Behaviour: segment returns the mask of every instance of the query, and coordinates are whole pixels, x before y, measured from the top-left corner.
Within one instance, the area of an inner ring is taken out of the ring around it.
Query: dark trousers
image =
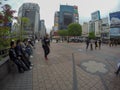
[[[93,46],[94,45],[90,44],[91,50],[93,50]]]
[[[86,46],[86,49],[88,49],[89,45],[88,43]]]
[[[48,46],[43,46],[45,45],[42,46],[44,51],[44,56],[47,57],[47,56],[50,52],[50,50]]]
[[[26,65],[27,69],[30,69],[30,65],[29,60],[28,60],[23,56],[21,56],[21,61]]]
[[[19,72],[25,71],[27,69],[22,61],[21,61],[17,59],[13,60],[13,61],[17,66]]]

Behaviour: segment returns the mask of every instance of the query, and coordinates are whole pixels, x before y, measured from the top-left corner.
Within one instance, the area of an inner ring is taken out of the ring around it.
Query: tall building
[[[60,5],[60,10],[59,11],[55,13],[55,18],[54,16],[55,20],[54,27],[58,26],[58,30],[67,29],[68,25],[72,23],[79,23],[79,19],[78,8],[77,6],[63,5]]]
[[[82,26],[82,36],[84,37],[88,37],[89,33],[89,23],[88,22],[84,22]]]
[[[101,37],[104,39],[109,39],[110,37],[109,33],[110,31],[110,27],[108,17],[100,19],[102,20],[102,26],[101,33]]]
[[[19,22],[22,27],[23,24],[21,20],[22,17],[25,17],[29,19],[29,25],[23,27],[23,31],[24,29],[26,31],[28,35],[30,35],[34,36],[34,37],[38,35],[39,28],[40,14],[39,12],[40,8],[38,5],[39,4],[33,3],[24,3],[19,9],[18,16],[20,20]]]
[[[55,31],[59,29],[59,12],[57,12],[59,11],[55,12],[54,19],[54,27],[53,28]]]
[[[101,24],[100,11],[99,10],[92,13],[91,14],[91,21],[89,23],[89,32],[94,32],[96,37],[101,37],[101,28],[102,30]]]
[[[40,22],[40,37],[42,38],[46,35],[46,31],[45,22],[46,21],[42,20]]]

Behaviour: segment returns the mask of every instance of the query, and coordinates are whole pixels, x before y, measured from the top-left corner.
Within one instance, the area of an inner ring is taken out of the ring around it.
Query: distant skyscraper
[[[42,20],[40,22],[40,28],[41,26],[40,31],[40,37],[42,38],[46,35],[46,31],[45,22],[46,21]]]
[[[39,4],[31,3],[25,3],[19,8],[18,17],[20,18],[25,17],[29,19],[30,20],[29,25],[29,26],[24,27],[24,29],[22,30],[24,30],[30,34],[34,35],[34,36],[38,34],[39,28],[40,23],[39,25],[40,17],[39,9],[40,11],[40,9],[38,5]],[[21,23],[21,18],[20,20],[20,25]]]
[[[56,26],[57,25],[59,30],[61,30],[61,29],[67,29],[68,25],[72,23],[79,23],[79,14],[78,14],[78,7],[77,6],[70,6],[70,5],[60,5],[60,11],[55,13],[55,17],[54,18],[55,18],[55,21],[54,22],[55,22],[54,26]],[[56,24],[56,22],[58,23],[58,25]],[[58,22],[57,22],[58,21]]]

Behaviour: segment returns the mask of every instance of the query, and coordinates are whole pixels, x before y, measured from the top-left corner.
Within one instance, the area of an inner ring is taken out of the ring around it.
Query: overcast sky
[[[66,5],[77,5],[78,7],[79,14],[80,18],[80,23],[88,21],[91,19],[91,13],[97,10],[100,10],[101,17],[103,17],[108,16],[110,12],[120,11],[120,0],[8,0],[7,3],[9,3],[12,7],[14,10],[18,11],[18,8],[25,2],[29,2],[38,3],[40,7],[40,19],[44,19],[45,20],[45,24],[47,29],[51,29],[54,23],[54,15],[55,11],[58,11],[59,10],[59,6],[64,4],[64,5],[68,4]]]

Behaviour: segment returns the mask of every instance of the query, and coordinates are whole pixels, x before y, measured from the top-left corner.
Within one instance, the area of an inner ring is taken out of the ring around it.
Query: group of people
[[[13,39],[10,44],[9,54],[10,60],[12,60],[17,66],[19,73],[23,73],[25,71],[32,69],[32,65],[33,65],[30,60],[30,56],[31,58],[34,56],[32,56],[34,44],[30,39],[26,39],[22,41],[21,40],[17,40],[16,43]]]
[[[86,51],[88,48],[90,44],[90,50],[93,50],[93,43],[95,47],[96,50],[98,46],[99,49],[101,49],[101,40],[99,39],[100,40],[95,39],[97,40],[94,40],[90,39],[92,40],[88,39],[86,41]]]
[[[119,45],[118,44],[118,40],[116,40],[112,39],[114,40],[109,40],[109,45],[110,47],[115,46]]]

